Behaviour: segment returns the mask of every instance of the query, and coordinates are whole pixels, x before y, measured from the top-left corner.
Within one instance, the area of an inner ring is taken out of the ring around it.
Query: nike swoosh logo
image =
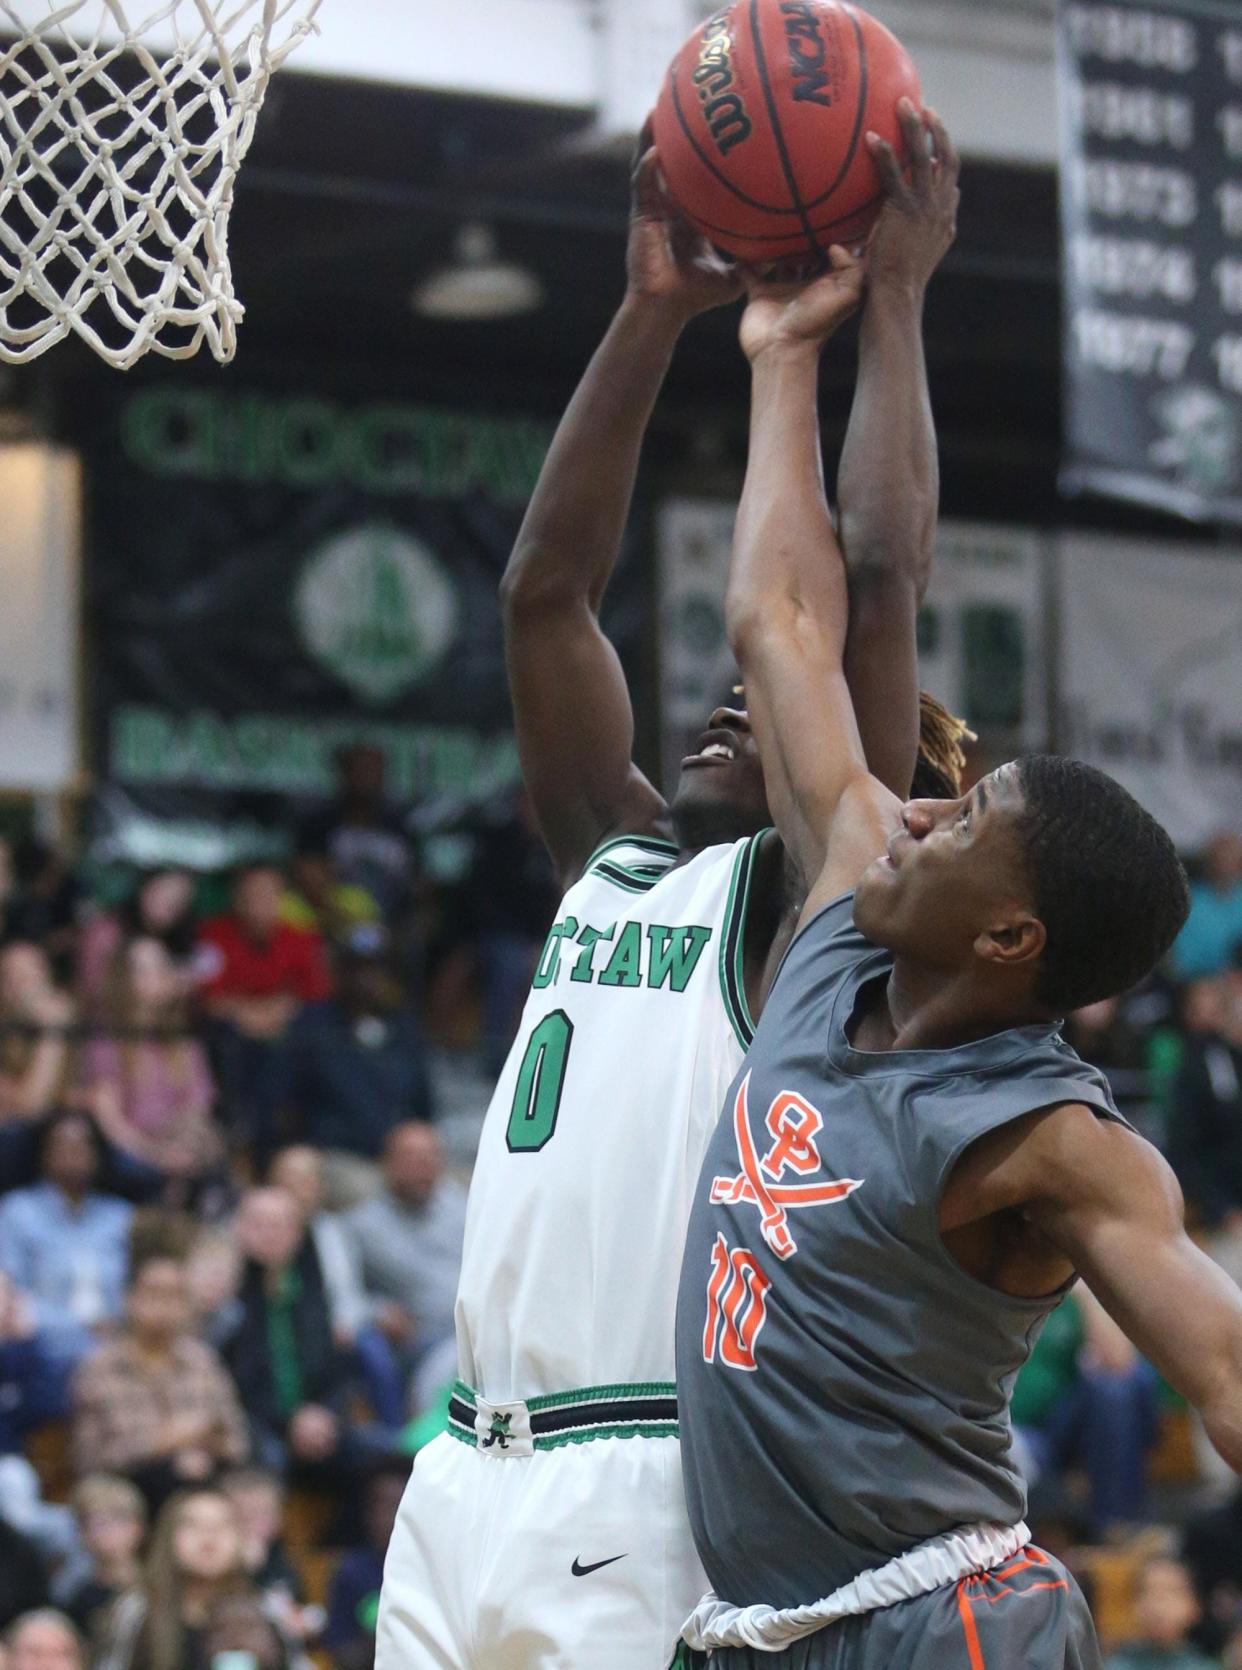
[[[571,1568],[572,1574],[576,1577],[583,1577],[590,1574],[627,1557],[627,1555],[623,1554],[588,1565],[583,1566],[576,1557]]]

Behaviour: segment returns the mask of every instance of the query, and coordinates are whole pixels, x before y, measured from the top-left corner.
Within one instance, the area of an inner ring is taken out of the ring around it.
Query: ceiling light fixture
[[[499,259],[493,230],[481,222],[467,222],[459,228],[454,241],[454,264],[438,270],[417,285],[410,298],[414,312],[425,318],[456,321],[480,321],[507,318],[535,311],[542,303],[545,294],[541,282],[531,270]]]

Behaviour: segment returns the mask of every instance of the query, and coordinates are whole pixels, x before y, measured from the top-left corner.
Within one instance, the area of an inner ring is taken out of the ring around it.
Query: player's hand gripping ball
[[[863,137],[870,129],[890,143],[904,164],[907,155],[896,107],[904,96],[921,106],[921,89],[915,64],[893,35],[862,9],[844,0],[736,0],[697,29],[670,67],[654,116],[654,137],[669,193],[685,217],[715,245],[750,265],[797,264],[809,258],[826,270],[832,245],[856,246],[866,238],[883,205],[885,187]]]

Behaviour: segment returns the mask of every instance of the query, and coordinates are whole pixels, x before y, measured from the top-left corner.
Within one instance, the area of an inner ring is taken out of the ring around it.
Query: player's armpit
[[[1031,1221],[1069,1258],[1096,1297],[1139,1350],[1202,1414],[1209,1437],[1227,1462],[1242,1473],[1242,1292],[1186,1235],[1181,1192],[1169,1166],[1152,1146],[1121,1126],[1089,1118],[1055,1121],[1043,1141],[1034,1141],[1048,1167],[1026,1208]]]
[[[523,777],[545,840],[564,885],[576,880],[590,855],[606,837],[616,833],[667,833],[667,806],[658,792],[632,762],[634,722],[628,689],[616,650],[605,636],[586,597],[569,604],[557,598],[541,605],[538,595],[510,593],[505,597],[506,653]]]

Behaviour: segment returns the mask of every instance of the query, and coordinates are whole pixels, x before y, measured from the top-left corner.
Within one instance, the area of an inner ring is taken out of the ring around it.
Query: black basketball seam
[[[818,256],[822,268],[826,271],[830,264],[811,225],[807,209],[802,200],[781,125],[777,106],[771,84],[758,21],[758,0],[750,0],[749,18],[756,63],[767,107],[774,140],[794,205],[813,253]]]
[[[774,230],[765,233],[747,234],[713,224],[696,215],[694,223],[707,231],[726,235],[736,240],[756,243],[767,242],[787,242],[798,238],[804,234],[797,232],[782,233]],[[882,190],[848,213],[823,223],[815,228],[816,234],[821,235],[865,213],[884,199],[886,193]],[[787,216],[793,217],[795,210],[783,211]]]
[[[865,36],[856,14],[851,6],[843,4],[842,9],[854,28],[857,43],[859,64],[859,94],[854,127],[845,160],[834,181],[826,192],[806,205],[808,212],[827,202],[840,186],[854,161],[860,141],[869,91],[869,63]]]
[[[675,68],[669,72],[674,111],[681,129],[698,158],[713,176],[744,204],[761,212],[776,215],[787,215],[797,212],[791,208],[777,208],[752,198],[732,182],[714,163],[695,137],[683,110]]]

